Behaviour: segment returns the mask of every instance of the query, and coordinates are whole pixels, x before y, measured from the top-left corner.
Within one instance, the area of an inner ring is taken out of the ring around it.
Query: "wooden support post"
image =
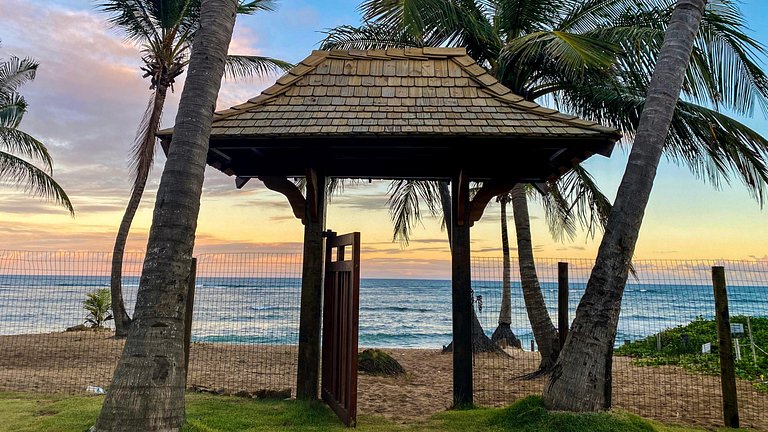
[[[307,400],[317,399],[319,394],[319,386],[321,347],[322,304],[324,251],[323,234],[325,227],[325,202],[326,184],[324,176],[312,174],[307,177],[307,195],[304,222],[305,226],[304,239],[302,281],[300,313],[298,358],[297,377],[297,398]]]
[[[184,346],[185,356],[185,375],[189,376],[189,362],[190,358],[191,336],[193,317],[196,277],[197,259],[192,257],[190,272],[188,280],[187,298],[186,300]]]
[[[473,402],[472,343],[472,324],[471,271],[470,248],[470,208],[468,180],[461,174],[452,179],[452,216],[451,220],[452,244],[452,319],[453,341],[453,398],[454,406],[471,406]]]
[[[558,329],[561,350],[565,344],[569,329],[569,290],[568,267],[568,262],[558,262]]]
[[[724,267],[716,266],[712,268],[712,275],[718,333],[719,350],[723,404],[723,415],[725,426],[731,428],[739,428],[739,416],[734,363],[733,344],[731,334],[726,283]]]

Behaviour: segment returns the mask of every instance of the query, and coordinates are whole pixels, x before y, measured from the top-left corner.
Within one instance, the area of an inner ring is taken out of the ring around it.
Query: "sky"
[[[0,57],[33,57],[41,63],[36,80],[20,89],[30,105],[20,128],[46,143],[55,161],[54,176],[71,197],[77,213],[73,219],[63,208],[39,201],[0,182],[0,249],[110,251],[130,191],[129,148],[150,95],[148,80],[141,78],[139,49],[108,26],[90,0],[0,0]],[[762,209],[739,182],[715,188],[692,175],[687,169],[663,160],[648,207],[635,254],[636,259],[731,259],[768,261],[768,212]],[[285,198],[254,181],[237,191],[232,178],[208,167],[202,199],[195,253],[244,252],[300,252],[304,227],[293,216]],[[450,262],[447,239],[438,219],[426,217],[407,247],[392,241],[385,181],[347,187],[342,194],[333,198],[328,211],[327,227],[341,233],[360,230],[363,244],[363,277],[449,278]],[[317,48],[325,30],[338,25],[359,23],[358,0],[280,0],[277,11],[238,18],[230,53],[261,54],[297,63]],[[580,233],[573,241],[559,242],[551,239],[539,205],[531,203],[533,240],[536,256],[550,258],[595,258],[599,239]],[[491,203],[484,216],[472,229],[472,249],[475,256],[500,257],[499,206]],[[144,251],[164,156],[159,151],[145,197],[133,225],[127,249]],[[594,156],[585,164],[607,196],[614,197],[627,160],[628,148],[617,148],[611,158]],[[252,98],[273,83],[277,77],[224,81],[217,106],[222,109]],[[768,18],[768,13],[758,0],[747,0],[741,4],[757,40],[768,44],[768,30],[759,28]],[[183,83],[182,75],[167,101],[162,126],[172,126]],[[742,120],[763,135],[768,134],[768,122],[759,111],[756,117]]]

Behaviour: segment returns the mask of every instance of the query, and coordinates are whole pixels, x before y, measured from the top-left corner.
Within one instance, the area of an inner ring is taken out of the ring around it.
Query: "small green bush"
[[[379,349],[367,349],[358,354],[358,370],[375,375],[387,375],[385,376],[399,375],[405,373],[405,371],[401,364],[389,354]]]

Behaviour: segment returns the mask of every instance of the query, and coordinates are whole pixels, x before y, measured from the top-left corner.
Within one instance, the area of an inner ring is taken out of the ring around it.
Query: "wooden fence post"
[[[726,283],[724,267],[715,265],[712,269],[712,274],[718,334],[722,394],[723,402],[723,415],[725,426],[731,428],[739,428],[739,417],[734,362],[733,345],[731,333]]]
[[[568,266],[568,262],[558,262],[558,330],[561,350],[565,343],[569,329],[569,289]]]
[[[188,376],[189,372],[190,347],[191,343],[192,318],[193,314],[195,292],[197,259],[192,257],[190,272],[188,282],[188,287],[186,303],[184,339],[185,361],[185,375]]]

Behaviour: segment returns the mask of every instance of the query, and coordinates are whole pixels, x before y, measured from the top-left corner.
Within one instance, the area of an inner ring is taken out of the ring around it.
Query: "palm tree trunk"
[[[523,295],[526,309],[532,329],[541,357],[539,371],[548,371],[553,367],[560,351],[559,336],[556,328],[551,320],[541,291],[534,260],[530,227],[530,221],[525,186],[519,183],[510,191],[515,224],[518,252],[518,257]]]
[[[505,193],[499,197],[499,201],[501,208],[501,228],[503,263],[502,288],[502,298],[499,316],[498,325],[491,338],[492,341],[498,344],[521,348],[521,343],[514,333],[511,328],[511,265],[507,218],[507,213],[506,208],[509,201],[509,195]]]
[[[128,204],[120,224],[113,250],[111,273],[111,291],[113,316],[116,330],[114,335],[120,338],[127,336],[131,320],[125,308],[122,292],[122,271],[125,248],[131,225],[141,201],[145,189],[151,166],[139,166]],[[153,96],[152,105],[147,126],[141,133],[146,135],[140,139],[144,142],[143,147],[154,153],[155,135],[158,129],[167,93],[168,87],[159,83]],[[153,159],[150,154],[149,160]]]
[[[184,345],[184,326],[187,280],[189,275],[213,113],[224,70],[226,56],[234,25],[237,2],[230,0],[202,0],[200,14],[200,27],[194,39],[188,75],[181,98],[172,142],[159,187],[134,317],[122,355],[116,369],[95,428],[96,431],[179,431],[184,421],[185,362]]]
[[[575,411],[595,411],[611,408],[611,390],[612,356],[621,302],[631,260],[666,138],[681,89],[705,6],[707,0],[679,0],[672,15],[647,94],[646,102],[624,176],[618,190],[614,206],[610,214],[595,264],[561,355],[551,374],[544,393],[544,401],[551,409]]]

